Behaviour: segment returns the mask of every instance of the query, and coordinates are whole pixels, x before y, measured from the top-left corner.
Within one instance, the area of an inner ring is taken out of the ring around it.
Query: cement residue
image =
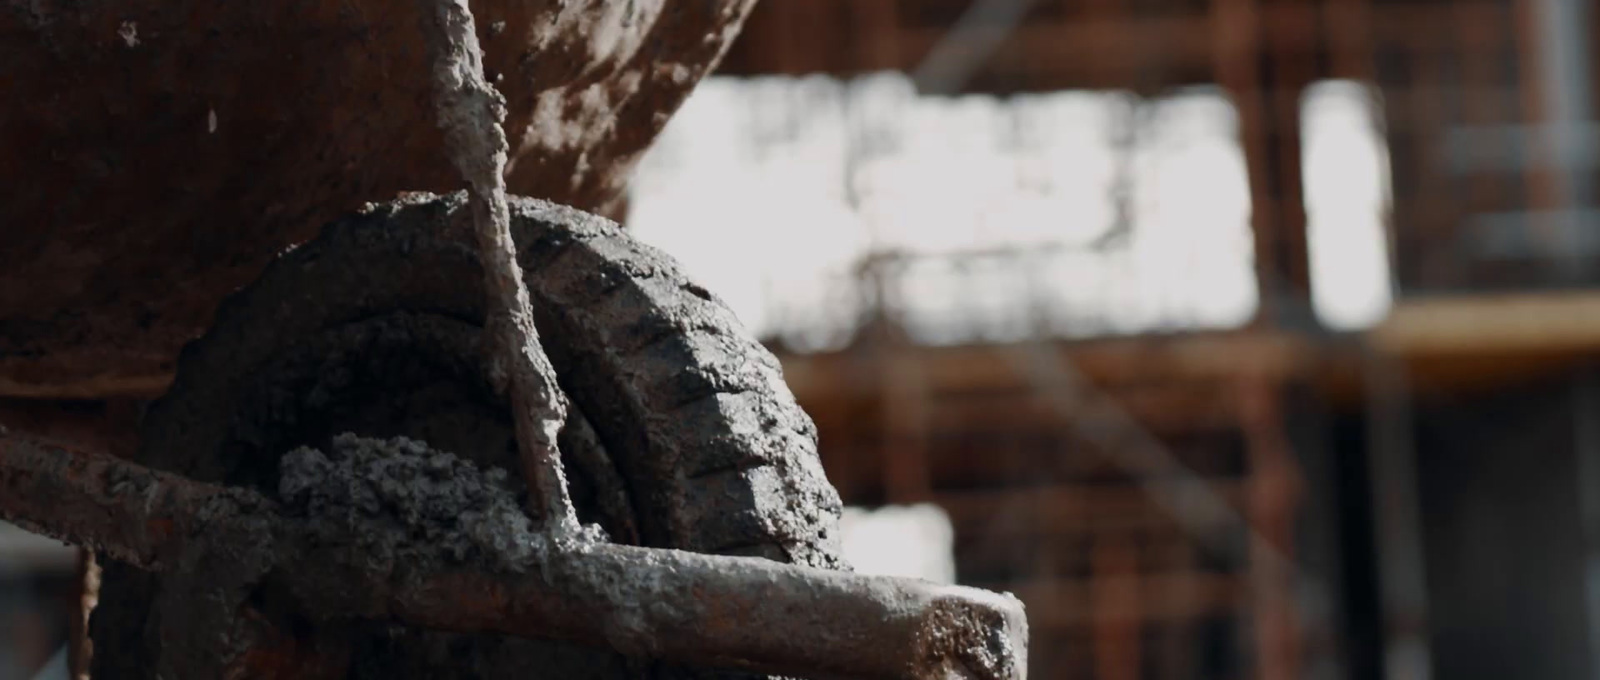
[[[516,501],[516,495],[503,469],[481,469],[453,455],[431,449],[426,444],[402,437],[384,440],[365,438],[346,433],[334,437],[330,452],[303,447],[285,454],[280,465],[280,496],[291,512],[306,515],[313,539],[326,545],[350,544],[373,566],[387,571],[399,565],[435,563],[439,560],[493,570],[523,572],[533,565],[547,545]]]
[[[938,650],[939,663],[951,677],[998,679],[1022,678],[1025,673],[1028,630],[1021,603],[1011,594],[983,593],[989,601],[979,604],[966,600],[951,600],[935,604],[929,618],[930,648]]]

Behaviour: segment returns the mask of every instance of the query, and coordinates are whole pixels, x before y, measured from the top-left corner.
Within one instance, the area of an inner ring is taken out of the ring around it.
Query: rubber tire
[[[816,428],[794,401],[775,358],[743,329],[722,302],[684,276],[669,256],[634,240],[610,221],[546,201],[512,199],[513,231],[544,346],[557,368],[562,385],[617,466],[635,512],[639,543],[717,554],[755,556],[825,568],[844,568],[837,545],[838,495],[826,480],[816,453]],[[417,195],[375,206],[328,226],[319,238],[278,258],[257,281],[224,302],[208,335],[184,348],[169,394],[152,405],[143,424],[139,462],[206,481],[235,483],[240,466],[275,468],[275,461],[229,460],[243,384],[304,337],[399,310],[455,319],[476,329],[484,322],[482,279],[469,232],[464,196]],[[156,645],[146,611],[159,578],[119,565],[108,565],[92,626],[95,678],[148,677]],[[594,677],[680,676],[684,670],[632,663]]]

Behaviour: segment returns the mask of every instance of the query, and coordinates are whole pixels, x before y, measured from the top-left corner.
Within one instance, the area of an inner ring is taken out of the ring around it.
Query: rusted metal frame
[[[1541,122],[1550,118],[1549,104],[1552,98],[1546,92],[1553,84],[1547,81],[1541,43],[1546,39],[1541,29],[1539,3],[1534,0],[1521,0],[1511,3],[1513,41],[1519,54],[1528,56],[1517,61],[1517,81],[1520,98],[1518,114],[1522,122]],[[1553,149],[1542,143],[1531,150],[1533,164],[1524,169],[1523,176],[1526,211],[1552,211],[1562,207],[1562,178],[1555,171]]]
[[[1083,436],[1118,454],[1112,458],[1130,474],[1145,476],[1187,474],[1194,473],[1173,457],[1166,447],[1113,402],[1095,393],[1079,372],[1043,343],[1032,343],[1032,351],[1017,351],[1012,358],[1036,383],[1041,394],[1048,395],[1064,413],[1093,412],[1100,427],[1078,427]],[[1279,548],[1288,542],[1267,533],[1282,536],[1281,527],[1256,526],[1256,507],[1250,507],[1252,518],[1241,517],[1236,509],[1211,493],[1178,495],[1146,480],[1141,483],[1153,501],[1168,509],[1181,526],[1204,545],[1215,545],[1213,535],[1206,527],[1223,521],[1246,528],[1253,570],[1265,565],[1275,577],[1271,583],[1259,578],[1250,579],[1250,599],[1283,597],[1282,593],[1261,592],[1275,583],[1293,584],[1294,588],[1312,598],[1325,598],[1326,585],[1313,575],[1302,572],[1291,555]],[[1263,655],[1262,678],[1295,677],[1271,674],[1267,662],[1277,668],[1292,667],[1298,655],[1298,642],[1290,631],[1269,641],[1275,651]],[[1274,383],[1283,377],[1279,373],[1243,371],[1245,378]],[[1282,493],[1283,484],[1267,488],[1264,501]],[[1260,500],[1251,497],[1251,506],[1260,506]],[[1017,345],[1018,350],[1027,350],[1030,345]],[[1283,658],[1292,663],[1276,663]]]
[[[140,568],[158,570],[169,567],[171,560],[186,550],[186,538],[200,528],[193,510],[208,501],[230,493],[246,497],[254,494],[201,483],[98,454],[92,454],[31,442],[0,427],[0,516],[26,529],[103,553]]]
[[[1315,14],[1275,15],[1264,12],[1259,0],[1220,0],[1212,9],[1215,78],[1236,102],[1252,205],[1250,222],[1254,237],[1257,281],[1261,299],[1256,322],[1269,326],[1299,320],[1310,311],[1310,278],[1306,234],[1307,222],[1301,188],[1299,98],[1314,76],[1302,48],[1279,33],[1315,34]]]
[[[856,0],[847,4],[849,15],[856,28],[851,35],[851,53],[855,60],[854,70],[869,72],[885,70],[895,70],[899,65],[901,47],[898,40],[900,23],[898,2],[894,0]]]
[[[1253,581],[1255,629],[1261,677],[1270,680],[1303,677],[1303,634],[1301,616],[1294,600],[1296,588],[1295,548],[1296,518],[1302,503],[1304,481],[1284,428],[1283,386],[1269,379],[1247,376],[1239,381],[1240,400],[1243,404],[1241,422],[1251,469],[1249,476],[1249,516],[1259,538],[1251,543],[1251,577]]]
[[[933,400],[918,362],[891,355],[883,363],[883,420],[884,440],[892,444],[883,457],[883,485],[887,501],[896,504],[908,504],[928,501],[933,492],[928,455],[930,426],[929,417]]]
[[[1414,75],[1404,82],[1382,81],[1386,135],[1395,194],[1391,209],[1400,294],[1415,286],[1436,287],[1448,280],[1459,280],[1460,268],[1443,256],[1448,250],[1438,246],[1454,238],[1465,213],[1459,197],[1467,193],[1469,189],[1444,167],[1443,141],[1437,131],[1448,128],[1444,104],[1454,89],[1443,74],[1453,61],[1445,39],[1450,35],[1443,30],[1415,31],[1403,40],[1397,37],[1383,39],[1374,49],[1399,49]],[[1378,73],[1379,78],[1389,78],[1388,74]],[[1382,19],[1375,19],[1375,25],[1382,25]]]
[[[608,544],[556,545],[542,552],[526,572],[510,573],[453,568],[404,575],[341,569],[339,583],[289,583],[292,589],[322,596],[297,598],[320,616],[394,619],[432,629],[572,640],[678,662],[788,674],[874,678],[1025,678],[1027,626],[1020,603],[1013,597],[970,588],[815,569],[754,558],[727,557]],[[278,565],[290,566],[310,560],[366,564],[348,548],[313,548],[305,524],[280,513],[278,504],[249,490],[219,487],[108,457],[39,444],[0,430],[0,517],[70,542],[90,546],[150,570],[175,569],[195,553],[230,554],[229,547],[210,543],[246,538],[273,544],[252,546],[251,554],[269,553]],[[285,568],[274,572],[292,579],[300,570]]]
[[[1463,118],[1468,125],[1490,128],[1515,121],[1515,113],[1493,88],[1499,83],[1504,51],[1488,47],[1502,39],[1509,48],[1510,39],[1505,30],[1506,21],[1484,21],[1482,14],[1451,8],[1452,33],[1461,71],[1461,97],[1463,101]],[[1462,195],[1472,212],[1500,212],[1516,207],[1508,204],[1508,184],[1506,175],[1495,168],[1485,172],[1480,169],[1465,180],[1470,190]],[[1495,152],[1497,161],[1508,150],[1501,145]],[[1468,46],[1478,44],[1477,50]]]
[[[1372,33],[1375,29],[1374,12],[1371,0],[1334,0],[1318,7],[1321,23],[1327,36],[1331,60],[1330,70],[1333,77],[1371,82],[1375,75],[1372,53]]]
[[[1542,0],[1535,3],[1540,26],[1537,58],[1544,102],[1543,135],[1548,150],[1547,159],[1553,166],[1555,195],[1560,209],[1553,233],[1539,234],[1544,239],[1558,245],[1551,250],[1559,254],[1555,263],[1568,280],[1591,281],[1594,265],[1581,248],[1559,246],[1591,226],[1582,216],[1594,203],[1594,171],[1585,163],[1576,161],[1568,150],[1581,144],[1593,114],[1589,3],[1585,0]]]
[[[1416,455],[1413,376],[1403,360],[1379,347],[1368,353],[1363,364],[1363,383],[1366,393],[1367,453],[1373,508],[1373,521],[1381,623],[1384,676],[1393,680],[1425,680],[1434,676],[1431,654],[1430,611]]]
[[[1141,600],[1141,581],[1139,551],[1136,545],[1130,538],[1107,536],[1094,541],[1090,556],[1091,574],[1088,588],[1093,611],[1091,635],[1094,649],[1095,677],[1110,680],[1135,680],[1145,676],[1142,628],[1149,617]]]

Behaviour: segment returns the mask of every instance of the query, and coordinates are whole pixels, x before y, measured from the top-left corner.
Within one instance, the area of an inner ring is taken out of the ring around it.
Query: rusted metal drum
[[[9,0],[0,13],[0,206],[0,397],[83,398],[155,394],[165,387],[181,345],[204,330],[219,300],[257,274],[268,260],[344,212],[412,190],[449,191],[462,186],[443,154],[433,111],[419,8],[416,0]],[[488,73],[507,99],[511,191],[604,212],[617,200],[631,167],[695,84],[716,64],[755,0],[472,0]]]

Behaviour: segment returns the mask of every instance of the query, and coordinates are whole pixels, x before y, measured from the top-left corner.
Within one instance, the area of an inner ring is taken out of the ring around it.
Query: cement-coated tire
[[[541,334],[569,397],[587,421],[570,425],[562,443],[581,510],[622,540],[709,553],[749,555],[820,567],[843,568],[837,550],[838,498],[817,461],[814,425],[792,399],[775,358],[745,332],[722,303],[683,275],[669,256],[635,241],[609,221],[559,205],[514,198],[513,229]],[[209,333],[183,350],[172,389],[146,414],[139,462],[203,480],[250,485],[275,493],[276,457],[297,444],[316,444],[340,429],[373,436],[412,435],[481,463],[517,470],[502,423],[504,404],[482,376],[479,340],[485,299],[462,196],[419,195],[371,208],[327,227],[319,238],[280,257],[259,279],[223,304]],[[347,677],[509,677],[537,662],[553,677],[674,677],[690,672],[567,645],[417,632],[377,624],[355,636],[357,660]],[[162,646],[147,611],[160,579],[110,564],[91,626],[96,678],[151,678]],[[615,475],[596,467],[595,461],[614,461]]]

